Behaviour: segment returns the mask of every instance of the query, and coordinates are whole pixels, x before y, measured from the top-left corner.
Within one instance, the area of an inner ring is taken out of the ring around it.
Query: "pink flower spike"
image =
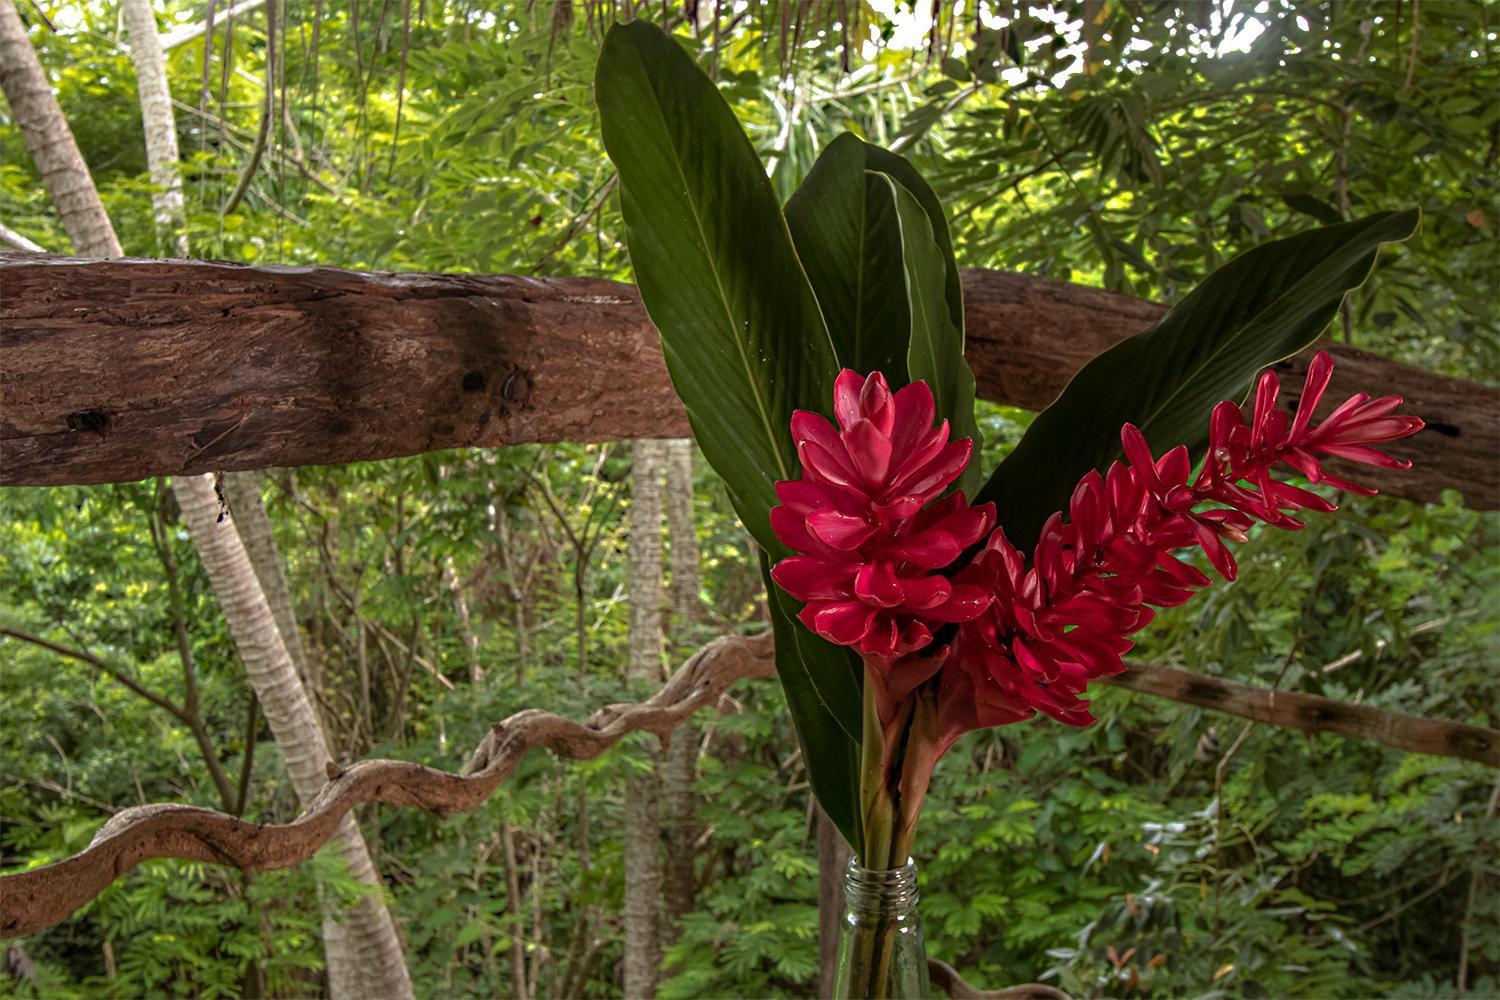
[[[1396,400],[1356,395],[1319,426],[1311,418],[1331,377],[1332,362],[1323,357],[1313,359],[1295,417],[1275,407],[1280,385],[1272,372],[1261,376],[1249,415],[1229,400],[1216,405],[1209,420],[1209,452],[1195,475],[1186,451],[1176,447],[1156,460],[1142,431],[1129,423],[1120,429],[1125,461],[1113,463],[1101,480],[1096,472],[1083,478],[1069,499],[1070,524],[1055,513],[1041,528],[1028,565],[997,529],[976,565],[988,572],[994,601],[976,620],[961,624],[954,654],[943,669],[943,691],[964,691],[970,703],[944,702],[951,714],[941,728],[947,735],[978,719],[972,706],[999,698],[1070,724],[1085,724],[1092,718],[1082,697],[1090,680],[1121,669],[1131,634],[1151,621],[1154,608],[1182,604],[1210,582],[1208,576],[1172,553],[1177,549],[1200,548],[1221,577],[1232,580],[1239,570],[1227,542],[1241,541],[1257,521],[1291,531],[1302,527],[1297,511],[1330,511],[1334,505],[1322,495],[1275,479],[1273,469],[1282,463],[1327,486],[1373,492],[1324,472],[1317,454],[1333,455],[1394,468],[1403,463],[1370,447],[1412,433],[1422,424],[1417,418],[1392,413]]]
[[[860,400],[866,380],[850,369],[843,369],[836,378],[834,384],[834,408],[836,420],[841,428],[846,429],[860,419]]]
[[[1332,377],[1333,363],[1328,354],[1320,351],[1309,365],[1304,384],[1303,390],[1289,436],[1289,440],[1294,443],[1299,442],[1308,429],[1315,411]]]
[[[1266,432],[1269,418],[1274,409],[1279,390],[1279,380],[1273,371],[1268,370],[1263,373],[1258,381],[1252,422],[1251,443],[1252,450],[1259,449],[1266,444]]]
[[[981,615],[991,599],[987,589],[967,583],[961,586],[937,572],[956,560],[963,551],[982,542],[994,523],[993,505],[970,508],[961,493],[933,502],[961,474],[972,453],[971,441],[949,441],[946,420],[934,427],[934,401],[929,387],[917,382],[893,393],[879,371],[864,377],[845,369],[835,380],[832,400],[838,428],[819,414],[798,410],[790,423],[805,478],[776,484],[779,505],[771,511],[771,525],[779,541],[798,554],[777,562],[771,578],[791,595],[808,603],[798,617],[829,642],[853,647],[882,669],[930,644],[937,628]]]

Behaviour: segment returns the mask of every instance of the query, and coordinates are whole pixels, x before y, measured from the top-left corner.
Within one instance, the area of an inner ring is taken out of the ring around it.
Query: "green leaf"
[[[1316,229],[1258,246],[1215,271],[1154,326],[1100,354],[1082,368],[1054,403],[1041,413],[980,493],[979,500],[996,502],[1001,523],[1013,543],[1029,551],[1046,517],[1064,508],[1077,481],[1091,469],[1103,471],[1122,454],[1119,431],[1127,421],[1141,427],[1156,454],[1182,444],[1199,451],[1206,441],[1210,409],[1222,399],[1242,399],[1258,370],[1310,347],[1335,316],[1346,293],[1361,285],[1370,273],[1380,244],[1405,240],[1416,230],[1419,211],[1380,213],[1358,221]]]
[[[850,733],[860,733],[862,698],[862,669],[856,656],[848,649],[827,643],[796,620],[797,603],[769,578],[769,559],[761,553],[761,564],[775,640],[778,673],[787,697],[811,785],[819,803],[857,853],[863,846],[858,805],[859,740]],[[838,725],[820,724],[820,715],[838,718]],[[828,692],[837,693],[832,703],[823,699]]]
[[[894,203],[900,231],[905,284],[911,315],[911,334],[906,367],[912,380],[925,380],[933,391],[939,416],[948,418],[952,438],[972,438],[977,456],[981,441],[974,410],[975,381],[965,357],[961,307],[956,321],[946,294],[946,258],[936,239],[929,216],[912,193],[890,175],[876,174],[888,187]],[[978,465],[973,461],[957,483],[971,497],[979,481]]]
[[[863,374],[881,370],[894,389],[907,384],[906,357],[910,334],[910,317],[906,299],[899,230],[894,203],[885,184],[867,173],[867,144],[848,132],[828,144],[799,188],[786,203],[785,213],[793,241],[816,295],[841,365]]]
[[[865,143],[866,169],[886,174],[893,178],[914,197],[927,216],[935,243],[944,263],[944,295],[953,324],[958,330],[963,330],[964,318],[961,280],[953,249],[945,210],[935,192],[917,170],[904,157],[883,148]]]
[[[673,40],[651,23],[638,21],[613,26],[605,39],[595,78],[605,147],[619,171],[625,233],[635,275],[645,307],[661,334],[667,366],[706,458],[725,481],[737,512],[754,538],[772,553],[781,550],[768,525],[774,481],[796,478],[797,464],[788,423],[796,408],[825,411],[830,404],[835,355],[814,295],[797,257],[769,179],[737,120],[710,80]]]
[[[828,145],[785,209],[795,245],[818,299],[841,364],[863,373],[880,369],[894,388],[906,384],[906,356],[910,333],[910,313],[905,296],[902,237],[889,184],[874,174],[888,174],[912,195],[927,216],[943,267],[942,293],[955,329],[963,329],[962,289],[943,207],[929,185],[904,157],[845,133]]]
[[[614,25],[606,35],[595,78],[605,146],[618,170],[627,244],[643,303],[661,335],[667,366],[705,457],[724,480],[739,518],[762,548],[765,566],[786,552],[768,526],[775,481],[796,479],[798,465],[788,423],[795,408],[828,411],[836,366],[833,346],[767,175],[735,117],[710,80],[675,42],[653,24],[639,21]],[[845,651],[836,660],[813,644],[824,644],[792,619],[787,597],[767,579],[771,607],[777,608],[777,665],[815,791],[831,816],[838,812],[847,836],[856,782],[860,679],[850,675]]]

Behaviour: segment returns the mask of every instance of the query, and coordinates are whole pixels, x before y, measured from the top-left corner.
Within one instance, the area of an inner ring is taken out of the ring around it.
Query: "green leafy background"
[[[1423,227],[1351,300],[1349,335],[1357,346],[1492,385],[1500,374],[1500,328],[1492,297],[1496,236],[1494,15],[1478,3],[1423,4],[1413,49],[1412,5],[1268,4],[1262,33],[1239,52],[1206,4],[1170,18],[1104,2],[1092,30],[1092,70],[1057,79],[1083,35],[1082,4],[1059,8],[1071,29],[1028,11],[1002,31],[989,4],[981,30],[961,19],[945,59],[893,47],[842,69],[837,27],[786,46],[800,89],[780,87],[779,11],[758,13],[719,35],[680,33],[746,127],[783,201],[844,130],[903,150],[944,201],[959,264],[1024,270],[1174,302],[1215,266],[1267,240],[1324,223],[1420,205]],[[1080,996],[1452,996],[1464,945],[1471,995],[1494,995],[1500,950],[1492,770],[1328,737],[1301,737],[1106,689],[1092,730],[1033,723],[969,737],[940,765],[924,819],[921,911],[931,952],[989,988],[1044,976]],[[302,173],[286,126],[240,211],[220,216],[257,123],[259,85],[231,73],[219,126],[179,109],[192,240],[201,257],[372,268],[626,276],[625,231],[609,179],[591,88],[600,41],[585,3],[556,31],[544,5],[428,2],[409,30],[399,137],[395,128],[403,49],[400,8],[360,16],[358,54],[347,6],[328,4],[313,53],[312,4],[288,4],[288,118],[318,184]],[[362,616],[410,637],[413,604],[425,606],[422,642],[459,686],[448,694],[418,671],[397,736],[350,749],[457,767],[491,720],[536,704],[579,718],[600,703],[643,695],[622,681],[625,450],[558,445],[280,473],[267,495],[308,634],[348,682],[350,614],[331,589],[362,581]],[[1241,551],[1242,579],[1154,622],[1142,659],[1404,711],[1494,725],[1499,524],[1451,496],[1433,505],[1352,499],[1299,534],[1259,531]],[[502,819],[518,832],[534,946],[561,956],[582,917],[600,934],[585,993],[618,996],[621,786],[649,762],[644,740],[582,766],[530,760],[482,810],[445,821],[393,808],[365,817],[423,996],[493,996],[509,992],[503,863],[492,845]],[[807,784],[779,687],[768,682],[737,687],[735,709],[715,720],[697,782],[700,895],[666,961],[663,996],[809,996],[819,971]],[[239,995],[250,969],[277,995],[311,995],[321,957],[310,869],[243,880],[210,867],[158,862],[133,872],[72,921],[22,941],[37,970],[30,984],[0,978],[6,996]],[[79,849],[116,806],[156,798],[214,805],[214,791],[184,729],[99,675],[6,640],[0,682],[0,863],[8,870]],[[181,685],[164,579],[146,530],[150,485],[0,493],[0,614],[7,623],[106,654],[168,693]],[[129,253],[165,254],[153,231],[133,79],[112,6],[44,3],[56,33],[22,11]],[[760,573],[722,481],[700,470],[695,499],[711,623],[679,639],[674,658],[723,629],[759,627]],[[176,532],[208,722],[227,768],[242,759],[246,684],[188,541]],[[583,592],[593,671],[585,698],[572,663],[573,559],[524,475],[542,475],[605,530]],[[0,221],[52,249],[67,245],[16,131],[0,120]],[[519,659],[508,573],[495,565],[494,498],[539,568],[525,589],[532,648]],[[456,617],[433,557],[447,553],[466,581],[492,685],[471,687]],[[270,741],[262,739],[252,788],[251,816],[287,819],[296,808]],[[981,404],[986,469],[1012,449],[1032,415]],[[170,53],[173,94],[197,109],[203,47]],[[258,80],[265,49],[250,17],[236,30],[235,57]],[[591,796],[592,867],[578,863],[577,793]],[[395,692],[381,683],[376,715],[389,721]],[[169,0],[168,17],[187,21],[199,5]],[[217,62],[207,109],[221,116]]]

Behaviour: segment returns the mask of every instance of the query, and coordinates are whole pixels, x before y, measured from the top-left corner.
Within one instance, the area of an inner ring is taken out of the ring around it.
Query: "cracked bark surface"
[[[358,461],[453,447],[686,436],[690,428],[668,381],[660,345],[632,286],[598,279],[366,273],[319,267],[254,267],[196,261],[100,261],[0,252],[0,280],[10,292],[0,304],[0,363],[7,406],[0,412],[1,484],[28,485],[130,481],[155,475]],[[1164,306],[1051,279],[991,271],[964,274],[968,355],[982,397],[1029,409],[1045,407],[1087,359],[1160,318]],[[1417,463],[1411,472],[1359,472],[1386,493],[1423,501],[1436,500],[1444,488],[1459,489],[1470,508],[1500,508],[1500,391],[1399,364],[1343,345],[1324,344],[1339,363],[1327,405],[1356,390],[1401,394],[1430,427],[1390,450]],[[1308,353],[1277,366],[1287,388],[1281,405],[1294,405]]]

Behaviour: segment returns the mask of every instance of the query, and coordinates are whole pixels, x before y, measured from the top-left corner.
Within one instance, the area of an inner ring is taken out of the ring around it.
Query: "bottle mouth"
[[[910,912],[918,902],[917,870],[914,861],[910,857],[903,867],[892,869],[871,869],[861,866],[856,859],[850,858],[845,874],[845,894],[847,907],[855,911],[900,916]]]

